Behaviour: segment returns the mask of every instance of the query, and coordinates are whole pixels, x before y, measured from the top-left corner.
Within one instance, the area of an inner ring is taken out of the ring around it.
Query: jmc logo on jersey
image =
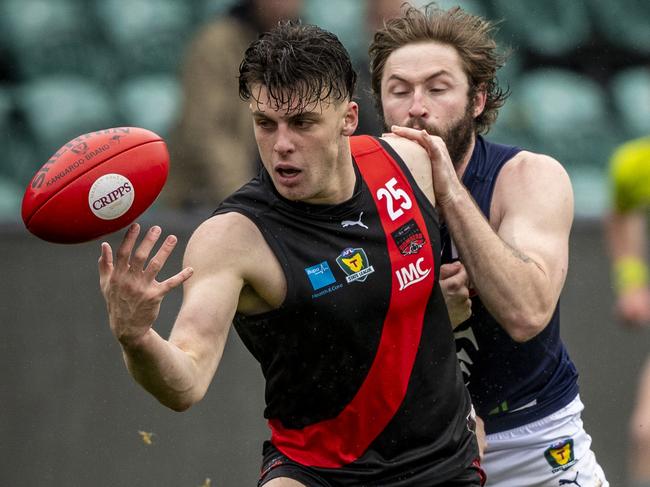
[[[422,269],[422,263],[425,259],[421,257],[415,263],[411,263],[407,266],[401,268],[396,271],[396,276],[400,285],[399,289],[400,291],[412,285],[425,279],[430,273],[432,269]]]
[[[374,273],[374,268],[370,265],[366,254],[363,248],[346,248],[337,258],[336,260],[341,269],[346,273],[346,280],[348,284],[354,281],[364,282],[369,274]]]

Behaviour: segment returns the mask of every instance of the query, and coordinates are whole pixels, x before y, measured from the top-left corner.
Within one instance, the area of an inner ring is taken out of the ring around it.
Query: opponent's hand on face
[[[161,282],[157,282],[156,278],[176,245],[177,239],[173,234],[166,238],[154,256],[147,262],[150,254],[161,234],[161,228],[156,226],[149,229],[139,246],[133,252],[140,230],[139,224],[132,224],[128,230],[118,250],[114,262],[111,246],[105,242],[101,244],[101,255],[98,262],[101,290],[107,304],[111,329],[115,337],[125,346],[134,344],[148,332],[158,315],[161,302],[165,295],[188,279],[193,273],[192,268],[186,268],[175,275]]]
[[[455,262],[441,265],[439,281],[448,311],[452,327],[455,328],[469,318],[472,313],[471,309],[472,305],[469,287],[470,284],[468,275],[465,268],[461,262],[457,261]]]
[[[411,128],[398,126],[392,126],[391,129],[394,134],[409,139],[418,143],[426,150],[431,162],[434,189],[436,201],[436,205],[443,208],[452,201],[461,190],[462,184],[458,178],[453,164],[451,160],[445,144],[441,137],[429,135],[425,130],[419,130]]]

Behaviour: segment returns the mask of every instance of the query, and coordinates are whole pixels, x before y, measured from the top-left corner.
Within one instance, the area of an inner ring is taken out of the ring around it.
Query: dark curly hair
[[[267,89],[270,101],[276,109],[285,107],[291,112],[302,112],[308,107],[328,100],[337,102],[352,99],[356,83],[357,75],[352,66],[349,54],[343,45],[335,35],[314,25],[303,24],[299,21],[282,21],[273,29],[260,35],[247,49],[239,69],[239,95],[244,100],[252,99],[259,103],[258,93],[252,93],[252,86],[256,84],[264,85]]]
[[[405,11],[402,16],[387,21],[375,35],[369,49],[371,80],[371,86],[378,111],[382,114],[381,101],[381,81],[386,62],[391,53],[408,44],[419,42],[433,41],[455,47],[462,61],[464,70],[469,79],[470,89],[469,96],[483,89],[487,95],[485,109],[475,120],[477,133],[485,133],[496,120],[499,108],[503,106],[509,94],[509,90],[500,88],[496,76],[497,70],[504,65],[507,55],[497,52],[496,42],[492,36],[496,27],[494,23],[479,16],[468,13],[459,7],[443,10],[434,3],[429,3],[423,10],[404,4]]]

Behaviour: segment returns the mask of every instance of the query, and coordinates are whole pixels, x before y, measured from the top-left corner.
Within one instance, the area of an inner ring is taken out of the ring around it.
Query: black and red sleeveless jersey
[[[339,205],[315,205],[289,201],[278,195],[266,170],[222,203],[215,213],[240,212],[255,223],[284,269],[287,285],[286,299],[279,309],[255,316],[236,315],[234,325],[245,345],[260,363],[266,382],[266,416],[272,431],[271,443],[287,457],[318,472],[335,482],[353,482],[357,485],[438,485],[467,467],[477,455],[475,439],[467,426],[471,405],[458,365],[451,326],[438,281],[440,239],[437,213],[416,184],[401,158],[384,142],[368,135],[350,138],[357,180],[353,197]]]

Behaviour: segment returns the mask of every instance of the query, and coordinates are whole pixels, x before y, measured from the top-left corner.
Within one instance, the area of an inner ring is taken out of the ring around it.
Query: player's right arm
[[[255,272],[253,264],[259,256],[253,246],[262,247],[256,239],[261,238],[252,225],[235,225],[244,220],[240,215],[227,214],[214,217],[202,224],[191,237],[186,250],[183,271],[160,283],[155,278],[175,246],[175,237],[167,237],[154,257],[146,263],[160,233],[160,227],[152,227],[139,245],[135,246],[139,228],[135,225],[128,231],[114,261],[108,244],[102,244],[102,255],[99,263],[101,288],[107,303],[111,330],[121,345],[126,365],[134,379],[166,406],[178,411],[186,409],[204,396],[220,361],[233,317],[239,306],[240,296],[248,275]],[[183,303],[168,340],[160,336],[153,328],[161,302],[166,294],[184,282]]]
[[[454,328],[467,320],[471,315],[472,302],[470,298],[469,279],[466,269],[461,261],[447,264],[442,264],[440,268],[439,281],[452,326]],[[394,136],[386,133],[382,138],[398,153],[409,169],[419,187],[435,207],[435,193],[434,193],[430,159],[425,149],[418,144],[408,139]]]

